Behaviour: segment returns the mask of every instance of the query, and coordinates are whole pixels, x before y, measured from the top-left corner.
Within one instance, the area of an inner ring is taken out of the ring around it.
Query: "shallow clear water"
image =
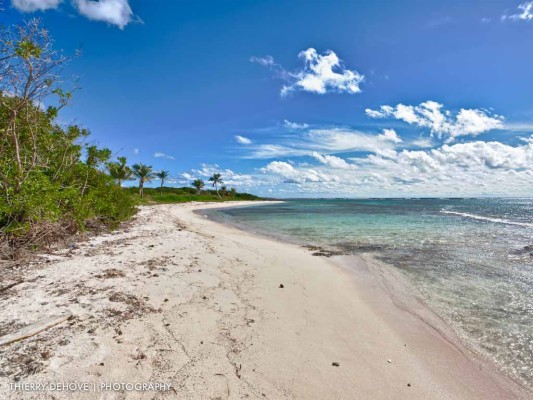
[[[212,217],[235,223],[261,233],[272,235],[296,242],[339,248],[347,253],[373,252],[378,258],[399,269],[413,282],[426,302],[454,328],[460,336],[479,352],[497,363],[504,370],[529,386],[533,386],[533,199],[425,199],[307,200],[290,200],[283,203],[210,211]]]

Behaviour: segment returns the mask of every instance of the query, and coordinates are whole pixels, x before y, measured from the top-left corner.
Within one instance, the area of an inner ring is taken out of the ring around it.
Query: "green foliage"
[[[118,162],[111,162],[107,163],[107,167],[109,174],[112,178],[116,180],[118,186],[122,186],[122,182],[128,180],[132,179],[133,173],[130,167],[127,166],[127,161],[125,157],[118,157]]]
[[[138,189],[134,188],[124,188],[123,190],[128,193],[133,197],[139,200],[140,204],[166,203],[182,203],[195,201],[204,202],[240,201],[249,200],[261,200],[261,198],[251,194],[245,193],[230,193],[225,197],[218,196],[215,190],[206,190],[201,193],[203,194],[197,194],[196,188],[188,187],[175,188],[169,187],[163,187],[162,189],[144,188],[144,196],[141,200],[136,194]]]
[[[195,188],[197,196],[198,194],[199,196],[202,190],[205,186],[205,182],[201,179],[196,179],[190,184]]]
[[[130,169],[124,156],[110,162],[111,150],[86,143],[90,132],[75,125],[64,127],[57,122],[59,111],[68,104],[75,89],[69,91],[61,87],[62,81],[57,74],[67,59],[55,51],[47,31],[41,27],[39,20],[35,20],[10,28],[0,28],[0,242],[30,244],[33,248],[41,243],[34,238],[44,232],[53,239],[61,232],[83,230],[97,226],[113,227],[133,214],[137,203],[176,203],[194,201],[257,200],[256,196],[238,193],[223,186],[221,197],[218,188],[223,182],[220,174],[214,174],[209,180],[215,189],[203,191],[205,184],[200,178],[191,183],[195,188],[165,188],[164,184],[169,175],[168,171],[153,172],[152,167],[144,164],[135,164]],[[122,183],[134,177],[139,180],[138,197],[135,188],[121,189]],[[155,177],[160,179],[160,190],[143,187]],[[44,103],[49,106],[43,111]]]
[[[2,140],[0,156],[0,233],[22,235],[39,223],[56,223],[73,225],[79,229],[85,229],[88,225],[97,223],[112,226],[132,215],[134,211],[134,201],[117,186],[112,177],[103,172],[103,167],[111,155],[111,151],[83,143],[89,132],[74,126],[63,128],[54,122],[47,113],[33,106],[23,110],[15,121],[18,128],[18,146],[22,161],[22,169],[18,169],[15,162],[16,154],[14,143],[6,134],[5,123],[10,104],[20,100],[12,97],[4,97],[0,91],[0,135]]]
[[[139,182],[139,194],[142,198],[144,195],[144,183],[151,181],[154,176],[155,176],[152,169],[152,166],[148,166],[144,164],[141,163],[132,165],[133,175],[138,178]]]
[[[154,174],[154,176],[160,179],[160,193],[162,196],[162,189],[164,185],[165,179],[168,178],[169,174],[169,171],[163,170],[161,170],[161,171]]]
[[[212,182],[212,186],[215,187],[216,192],[217,196],[221,197],[218,191],[218,185],[223,184],[223,181],[220,173],[214,173],[209,179],[210,182]]]

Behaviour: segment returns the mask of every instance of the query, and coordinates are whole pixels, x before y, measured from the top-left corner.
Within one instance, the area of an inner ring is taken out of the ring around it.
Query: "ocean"
[[[322,199],[288,200],[281,203],[214,210],[207,212],[212,218],[263,234],[299,244],[320,246],[348,254],[369,253],[392,268],[400,270],[416,289],[418,296],[450,325],[464,342],[482,356],[496,363],[502,371],[528,386],[533,386],[533,199],[473,199],[459,198],[455,199]]]

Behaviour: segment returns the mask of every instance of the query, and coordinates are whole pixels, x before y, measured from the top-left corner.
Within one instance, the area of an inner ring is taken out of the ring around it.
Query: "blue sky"
[[[73,0],[13,0],[2,17],[9,23],[40,16],[58,44],[68,55],[81,48],[82,56],[72,61],[63,73],[79,75],[81,88],[72,105],[61,114],[61,121],[77,123],[92,130],[92,140],[135,162],[140,162],[171,171],[173,185],[182,185],[220,171],[229,186],[263,195],[286,197],[301,196],[423,196],[504,195],[531,196],[533,188],[533,8],[529,2],[511,1],[360,1],[255,1]]]

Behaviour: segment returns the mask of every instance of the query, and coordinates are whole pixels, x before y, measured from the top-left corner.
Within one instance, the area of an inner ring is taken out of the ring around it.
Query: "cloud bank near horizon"
[[[429,129],[431,134],[435,134],[440,138],[445,137],[447,142],[451,142],[462,136],[475,136],[491,130],[504,128],[503,117],[482,109],[467,109],[461,108],[459,112],[454,115],[451,111],[445,110],[443,104],[433,101],[426,101],[416,106],[400,104],[395,106],[383,105],[377,110],[366,108],[365,113],[371,118],[387,119],[386,118],[399,120],[415,126]]]

